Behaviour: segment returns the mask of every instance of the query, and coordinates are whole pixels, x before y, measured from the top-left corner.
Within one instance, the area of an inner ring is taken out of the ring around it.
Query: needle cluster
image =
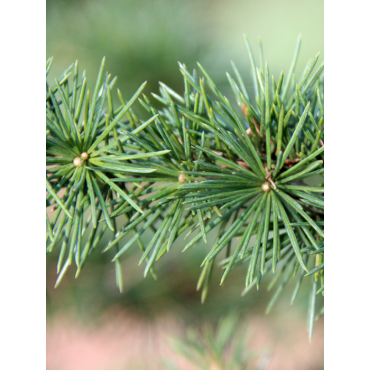
[[[260,47],[261,63],[257,67],[249,43],[245,38],[252,74],[245,84],[236,66],[232,62],[233,76],[226,74],[234,95],[232,102],[222,93],[202,66],[191,72],[181,63],[180,70],[184,78],[184,93],[177,93],[161,82],[158,93],[151,96],[162,105],[161,110],[143,93],[145,82],[127,102],[118,89],[119,106],[113,105],[112,93],[116,79],[104,72],[105,59],[103,59],[93,92],[88,91],[85,70],[81,75],[77,61],[52,83],[47,83],[46,102],[47,179],[47,253],[59,248],[57,286],[72,262],[76,264],[78,276],[89,255],[102,246],[102,235],[109,233],[109,243],[103,246],[103,252],[113,252],[118,288],[123,289],[121,257],[128,249],[138,245],[142,253],[139,263],[146,263],[144,275],[151,274],[155,277],[155,263],[170,251],[176,241],[187,239],[183,251],[197,246],[205,251],[197,289],[202,289],[202,302],[205,298],[215,263],[223,269],[222,284],[233,268],[239,266],[246,271],[244,294],[253,286],[260,287],[263,276],[273,273],[268,289],[281,282],[268,306],[268,313],[285,285],[297,275],[292,303],[303,280],[309,281],[312,287],[309,299],[309,329],[311,334],[315,313],[316,294],[324,292],[323,194],[324,156],[324,87],[323,64],[317,67],[319,54],[309,61],[301,77],[296,79],[294,72],[300,45],[299,38],[291,67],[286,76],[283,70],[276,80],[271,74]],[[131,107],[137,100],[151,116],[148,120],[141,119]],[[145,232],[152,236],[146,246],[141,239]],[[48,74],[53,59],[48,59],[46,69]],[[252,84],[253,91],[246,90]]]

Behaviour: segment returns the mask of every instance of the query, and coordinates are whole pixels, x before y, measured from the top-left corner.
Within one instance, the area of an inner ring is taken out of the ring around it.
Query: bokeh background
[[[272,293],[266,293],[266,285],[240,298],[246,272],[236,268],[221,288],[218,284],[222,274],[216,268],[205,305],[200,305],[200,294],[195,289],[204,252],[203,244],[181,255],[181,241],[158,265],[158,280],[154,281],[150,276],[143,278],[143,266],[136,267],[141,254],[133,250],[125,256],[123,263],[125,290],[121,295],[115,285],[114,266],[110,262],[111,256],[94,252],[77,281],[71,270],[58,289],[54,289],[57,254],[47,256],[47,366],[49,370],[80,369],[103,370],[134,369],[164,369],[163,360],[169,359],[187,369],[192,369],[187,362],[179,359],[168,344],[168,338],[181,336],[186,328],[206,322],[215,323],[221,317],[231,312],[238,314],[247,325],[246,335],[249,339],[249,350],[267,350],[270,354],[269,370],[323,370],[323,318],[316,321],[312,343],[308,343],[306,328],[307,303],[298,301],[292,306],[288,305],[292,289],[288,287],[270,314],[265,317],[264,310]],[[118,78],[117,85],[125,98],[129,98],[143,81],[147,80],[146,95],[158,91],[158,81],[162,81],[181,93],[183,81],[176,62],[181,61],[191,68],[199,61],[227,96],[229,92],[225,72],[231,70],[230,59],[235,62],[249,86],[250,68],[243,39],[243,32],[249,37],[258,64],[258,36],[262,37],[264,57],[269,63],[271,73],[278,77],[281,68],[289,69],[298,35],[302,33],[302,45],[296,71],[299,78],[308,59],[320,51],[322,61],[324,56],[324,0],[227,0],[47,0],[47,28],[46,55],[55,57],[50,75],[57,77],[69,65],[78,59],[81,68],[86,69],[90,84],[94,83],[102,56],[107,56],[106,69]],[[300,294],[304,296],[304,285]]]

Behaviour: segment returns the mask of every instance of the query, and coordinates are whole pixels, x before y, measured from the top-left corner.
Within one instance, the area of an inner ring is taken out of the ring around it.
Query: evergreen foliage
[[[277,79],[271,76],[260,45],[260,66],[256,66],[249,43],[245,38],[252,74],[246,85],[236,67],[232,62],[233,76],[226,74],[236,100],[234,105],[221,92],[202,66],[191,72],[181,63],[180,70],[184,78],[184,94],[179,94],[160,82],[159,93],[151,96],[163,106],[161,110],[143,92],[145,82],[127,103],[118,89],[119,106],[114,108],[112,92],[116,79],[104,72],[104,58],[92,94],[88,91],[85,71],[80,75],[77,61],[52,83],[47,84],[46,101],[47,181],[47,207],[52,207],[47,216],[47,253],[59,248],[57,287],[73,260],[77,267],[76,278],[91,252],[100,246],[103,233],[111,233],[109,244],[103,246],[103,251],[113,250],[118,288],[122,291],[123,285],[120,257],[137,242],[142,252],[140,263],[146,261],[145,276],[149,273],[155,277],[155,263],[168,253],[177,239],[189,238],[183,250],[195,247],[200,241],[205,254],[197,289],[202,289],[202,303],[205,299],[215,262],[224,269],[221,285],[233,267],[240,266],[246,270],[244,294],[255,285],[258,289],[265,274],[273,273],[268,289],[281,282],[265,312],[269,312],[285,285],[295,276],[297,281],[292,298],[294,302],[303,280],[309,280],[312,287],[309,299],[309,331],[311,337],[315,311],[316,294],[324,293],[323,195],[324,125],[324,87],[323,64],[317,68],[319,54],[309,61],[301,77],[296,79],[294,72],[300,46],[299,37],[291,68],[286,76],[283,71]],[[152,117],[145,121],[136,115],[132,106],[137,100]],[[148,245],[143,244],[141,237],[145,232],[154,233]],[[121,230],[117,229],[117,217],[125,218],[125,223]],[[210,244],[210,232],[218,234],[215,242]],[[49,59],[46,66],[47,76],[53,61]],[[246,89],[253,84],[253,92]]]
[[[245,349],[245,339],[248,329],[235,315],[230,315],[221,318],[215,327],[208,325],[203,325],[197,330],[193,328],[189,328],[186,332],[184,337],[174,338],[171,342],[171,347],[180,355],[194,365],[196,369],[207,369],[216,370],[227,369],[232,370],[249,368],[252,361],[256,362],[256,366],[251,368],[262,370],[266,370],[270,362],[270,355],[266,349],[252,352]],[[167,369],[172,370],[177,370],[182,369],[170,361],[163,361]]]

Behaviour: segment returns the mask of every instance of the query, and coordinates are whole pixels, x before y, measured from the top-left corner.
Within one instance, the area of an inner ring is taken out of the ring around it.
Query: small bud
[[[269,192],[271,190],[271,186],[269,182],[264,182],[262,185],[262,190],[265,192]]]
[[[180,174],[178,178],[178,181],[181,183],[185,183],[186,181],[186,179],[185,174]]]
[[[83,160],[87,160],[89,157],[88,153],[87,152],[83,152],[81,155],[81,157]]]
[[[73,160],[73,164],[77,167],[81,166],[83,162],[83,159],[79,158],[81,157],[77,157]]]

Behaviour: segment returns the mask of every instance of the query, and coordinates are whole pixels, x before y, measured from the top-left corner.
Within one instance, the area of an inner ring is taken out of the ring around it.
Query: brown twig
[[[267,176],[264,178],[267,180],[271,183],[275,191],[277,188],[271,177],[273,173],[273,171],[269,171],[267,165],[266,161],[264,164],[266,173],[267,173]]]

